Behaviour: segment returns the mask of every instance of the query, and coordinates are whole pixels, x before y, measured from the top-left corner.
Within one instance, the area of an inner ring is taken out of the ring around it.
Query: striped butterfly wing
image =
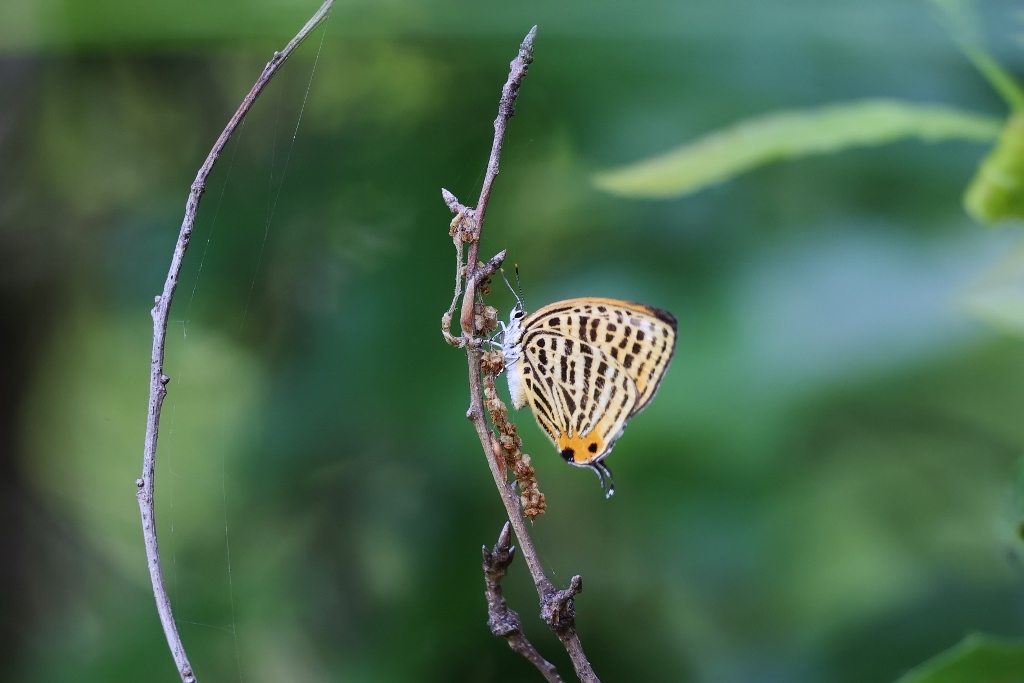
[[[673,355],[676,341],[676,320],[671,314],[656,308],[621,300],[596,298],[579,298],[549,304],[528,317],[523,324],[522,350],[523,376],[532,380],[526,384],[530,404],[540,425],[549,435],[565,458],[577,465],[597,462],[608,454],[630,418],[642,410],[653,397]]]
[[[638,397],[636,384],[619,366],[594,345],[564,336],[554,331],[529,331],[524,335],[521,372],[529,403],[540,426],[549,436],[565,459],[575,464],[585,464],[605,457],[634,410]]]

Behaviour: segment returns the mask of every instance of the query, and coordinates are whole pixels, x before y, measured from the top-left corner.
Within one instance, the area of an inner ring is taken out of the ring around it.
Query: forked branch
[[[484,546],[482,550],[487,602],[489,615],[488,626],[495,636],[506,638],[511,648],[536,666],[550,683],[563,683],[554,665],[544,659],[526,638],[522,631],[518,613],[508,608],[502,593],[501,581],[505,576],[514,557],[515,547],[511,545],[511,535],[510,526],[507,521],[494,548],[489,550]]]
[[[509,119],[514,115],[517,94],[533,58],[534,27],[525,38],[516,57],[511,63],[509,76],[503,88],[497,117],[494,122],[495,134],[480,196],[475,207],[465,206],[448,190],[442,190],[443,200],[455,215],[450,233],[456,246],[457,262],[455,294],[451,306],[442,319],[442,331],[448,343],[466,349],[470,390],[470,406],[467,416],[473,423],[502,501],[537,590],[541,606],[541,615],[565,646],[579,679],[585,683],[600,683],[584,653],[575,629],[573,599],[582,589],[582,580],[576,575],[568,589],[558,591],[546,576],[527,528],[525,517],[515,490],[516,482],[508,483],[505,453],[509,451],[488,426],[485,408],[481,342],[479,335],[485,330],[477,322],[490,319],[478,307],[477,292],[488,277],[496,272],[504,256],[504,251],[485,263],[478,262],[481,232],[492,187],[498,173],[500,156]],[[503,601],[492,604],[491,573],[485,560],[491,623],[500,622],[508,616]],[[534,648],[522,649],[510,641],[510,645],[529,659],[550,680],[558,680],[553,666],[541,658],[528,655]],[[460,335],[455,337],[450,331],[455,309],[459,308]],[[493,387],[493,368],[488,368],[486,381]],[[517,641],[523,634],[515,619]],[[500,539],[493,553],[498,553],[503,544]],[[462,254],[466,245],[466,261],[463,267]],[[501,436],[510,436],[507,431],[501,430]],[[501,536],[507,536],[507,525]]]
[[[136,483],[149,570],[158,613],[172,655],[183,683],[193,683],[197,680],[182,644],[173,615],[162,572],[156,530],[154,497],[156,453],[161,412],[169,377],[163,373],[168,316],[199,206],[209,174],[230,138],[263,90],[287,59],[312,31],[328,16],[334,0],[327,0],[282,51],[275,53],[215,143],[192,184],[183,219],[162,293],[156,297],[152,313],[154,328],[151,361],[151,377],[142,474]]]

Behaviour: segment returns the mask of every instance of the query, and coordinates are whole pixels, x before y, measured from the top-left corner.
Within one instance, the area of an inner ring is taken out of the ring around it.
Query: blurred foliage
[[[833,105],[816,110],[775,113],[741,122],[660,156],[596,175],[594,181],[597,187],[613,194],[628,197],[670,198],[686,195],[774,161],[797,159],[813,155],[834,153],[852,148],[885,144],[908,138],[917,138],[929,142],[957,139],[992,141],[1000,130],[998,120],[944,107],[913,105],[896,101],[875,100]]]
[[[781,112],[753,118],[704,136],[694,142],[645,160],[594,175],[594,184],[604,191],[626,197],[666,198],[681,197],[772,162],[799,159],[810,155],[834,153],[862,146],[883,144],[914,137],[931,142],[958,138],[990,142],[1000,128],[994,119],[935,105],[928,106],[894,101],[877,100],[831,106],[814,110]],[[964,207],[971,217],[982,223],[994,223],[1007,218],[1024,218],[1024,90],[983,47],[973,0],[931,0],[943,15],[944,23],[968,59],[1010,107],[1011,114],[998,137],[998,143],[981,164],[964,195]]]
[[[1020,339],[1020,224],[980,231],[959,203],[979,161],[976,142],[897,143],[762,167],[689,197],[661,202],[630,202],[593,189],[592,175],[766,111],[816,110],[833,101],[937,102],[984,117],[1004,117],[1007,105],[966,60],[928,2],[776,0],[475,3],[343,2],[274,81],[223,155],[208,186],[173,311],[156,492],[161,545],[176,616],[201,681],[536,681],[536,672],[487,631],[478,548],[493,544],[504,520],[475,436],[466,422],[465,359],[442,343],[438,323],[451,295],[453,257],[440,186],[467,200],[478,192],[501,84],[523,34],[538,23],[537,54],[513,118],[483,237],[486,255],[505,248],[521,268],[527,307],[581,294],[630,298],[668,309],[680,319],[679,349],[655,402],[636,419],[609,458],[619,492],[606,502],[592,474],[565,466],[527,414],[518,420],[550,509],[533,527],[543,560],[559,587],[581,573],[587,589],[577,601],[581,638],[603,680],[891,682],[972,632],[1020,637],[1023,617],[1018,463],[1024,451],[1024,348]],[[0,377],[0,579],[0,655],[7,678],[28,683],[177,680],[153,606],[134,495],[143,441],[153,298],[163,283],[190,184],[207,149],[267,61],[316,8],[296,0],[140,5],[108,0],[10,0],[0,4],[0,347],[10,369]],[[1011,1],[981,0],[974,15],[991,56],[1011,75],[1024,71],[1020,10]],[[517,560],[505,590],[533,642],[567,674],[568,658],[535,615],[533,586]],[[507,311],[513,295],[497,288],[491,302]]]
[[[1024,679],[1024,642],[973,635],[949,650],[923,664],[899,679],[899,683],[975,683],[982,680],[991,683],[1016,683]]]
[[[975,220],[984,223],[992,223],[1009,218],[1024,218],[1024,112],[1012,114],[1004,127],[994,148],[982,162],[964,195],[964,207]]]
[[[1004,99],[1011,112],[995,146],[983,160],[964,195],[964,206],[968,214],[978,222],[990,224],[1006,219],[1024,219],[1024,118],[1024,90],[1014,77],[985,48],[984,33],[975,12],[975,0],[931,0],[940,9],[946,27],[961,49],[995,91]]]
[[[1017,245],[1007,253],[1003,259],[978,277],[964,293],[962,302],[966,310],[1005,333],[1024,337],[1024,245]]]

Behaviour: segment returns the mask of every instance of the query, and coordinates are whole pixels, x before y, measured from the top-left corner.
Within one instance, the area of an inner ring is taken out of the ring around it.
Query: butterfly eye
[[[515,320],[520,320],[524,318],[526,313],[522,310],[517,310],[513,312],[512,318]]]

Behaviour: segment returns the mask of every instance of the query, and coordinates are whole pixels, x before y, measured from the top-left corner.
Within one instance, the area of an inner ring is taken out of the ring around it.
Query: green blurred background
[[[657,153],[747,116],[867,97],[891,97],[1003,116],[1006,108],[955,47],[930,5],[917,0],[522,1],[343,2],[270,85],[210,178],[171,318],[156,495],[164,565],[182,637],[201,681],[528,681],[540,676],[487,630],[479,548],[494,543],[505,517],[466,411],[465,357],[442,341],[438,322],[451,297],[454,260],[441,186],[471,204],[479,191],[501,84],[523,35],[537,23],[536,59],[522,90],[485,228],[482,254],[505,249],[521,269],[527,307],[585,294],[633,299],[668,309],[680,320],[679,348],[656,401],[632,424],[608,461],[616,473],[617,495],[605,501],[593,474],[565,466],[527,413],[518,419],[550,510],[534,524],[535,541],[557,586],[582,573],[586,589],[576,602],[581,639],[603,681],[887,682],[974,630],[1014,636],[1024,627],[1024,567],[1019,539],[1018,460],[1024,450],[1024,343],[968,316],[962,299],[1022,238],[1019,223],[986,230],[967,219],[959,199],[987,148],[979,143],[905,143],[768,167],[686,198],[661,202],[617,199],[592,188],[592,173]],[[162,287],[190,184],[211,144],[264,65],[317,8],[297,0],[137,3],[120,0],[3,0],[0,11],[0,558],[0,678],[13,681],[176,681],[149,587],[134,484],[141,470],[153,298]],[[1024,71],[1024,20],[1014,3],[982,1],[979,8],[992,50],[1014,72]],[[568,658],[540,620],[525,566],[517,559],[505,591],[532,641],[571,679]],[[491,301],[506,316],[513,297],[497,287]]]

